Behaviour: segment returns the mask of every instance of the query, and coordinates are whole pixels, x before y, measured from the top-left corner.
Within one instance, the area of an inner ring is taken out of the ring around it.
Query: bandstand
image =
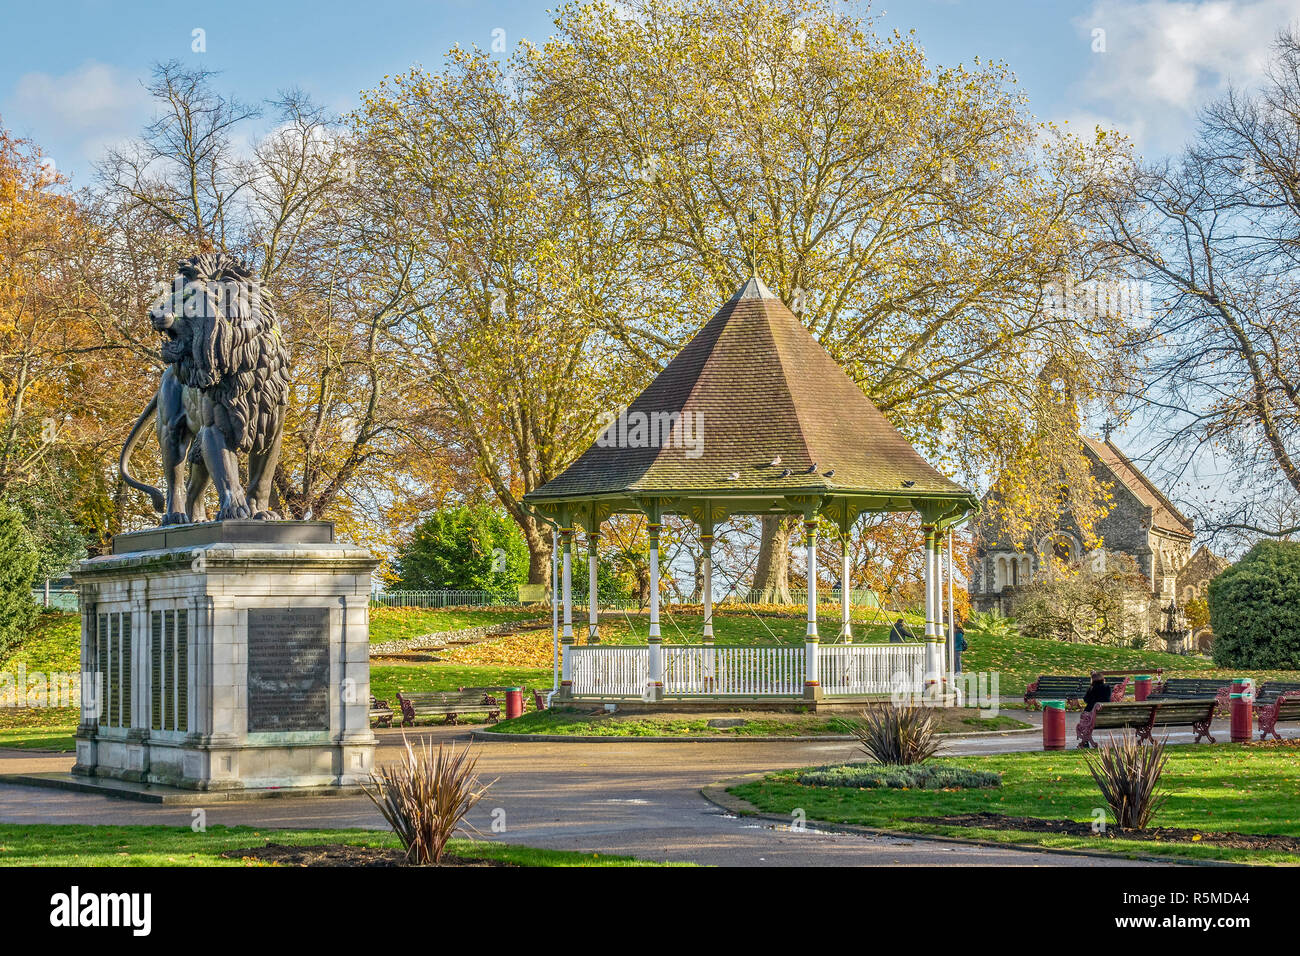
[[[756,277],[746,282],[602,435],[563,473],[525,496],[525,505],[557,527],[561,550],[560,702],[790,703],[824,707],[844,706],[901,692],[948,698],[952,682],[946,659],[942,617],[940,544],[943,534],[979,507],[977,498],[926,462],[776,296]],[[820,637],[816,594],[818,517],[829,519],[840,531],[843,582],[850,581],[850,530],[864,513],[915,511],[921,516],[925,553],[925,625],[923,642],[908,644],[854,644],[850,616],[851,587],[841,587],[841,619],[831,642]],[[807,629],[804,646],[716,646],[713,633],[712,554],[715,527],[733,516],[802,516],[808,569]],[[599,644],[597,550],[603,523],[614,514],[641,513],[647,517],[650,579],[648,639],[643,646]],[[660,627],[660,532],[665,514],[689,517],[700,529],[704,608],[702,642],[684,645],[664,644]],[[578,528],[585,532],[588,570],[588,644],[575,644],[572,589],[574,538]]]

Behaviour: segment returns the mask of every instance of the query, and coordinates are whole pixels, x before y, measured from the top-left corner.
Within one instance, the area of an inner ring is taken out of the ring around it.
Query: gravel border
[[[544,618],[534,618],[489,625],[482,625],[456,630],[437,632],[399,640],[369,644],[369,657],[379,657],[410,651],[444,647],[455,641],[475,640],[508,633],[514,630],[545,623]]]

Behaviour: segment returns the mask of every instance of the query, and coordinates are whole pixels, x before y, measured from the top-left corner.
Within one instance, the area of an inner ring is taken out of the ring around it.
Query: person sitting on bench
[[[1091,684],[1084,697],[1085,712],[1091,712],[1098,703],[1111,702],[1111,688],[1107,685],[1100,671],[1091,671]]]

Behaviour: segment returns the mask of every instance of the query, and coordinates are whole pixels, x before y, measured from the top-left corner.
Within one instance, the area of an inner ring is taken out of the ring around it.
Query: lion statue
[[[148,494],[164,526],[208,520],[203,496],[210,481],[215,487],[219,502],[216,520],[252,518],[274,520],[280,517],[269,509],[272,479],[280,454],[289,383],[289,358],[273,306],[246,264],[223,253],[206,253],[181,261],[173,284],[147,310],[153,327],[164,336],[160,352],[166,364],[157,392],[136,421],[120,454],[119,469],[125,483]],[[128,470],[129,459],[150,418],[156,413],[167,493],[135,479]],[[248,490],[240,480],[239,456],[248,455]]]

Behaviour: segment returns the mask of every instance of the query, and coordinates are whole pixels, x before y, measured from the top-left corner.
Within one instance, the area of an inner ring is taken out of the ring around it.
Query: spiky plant
[[[1168,795],[1159,784],[1168,759],[1165,741],[1154,741],[1148,746],[1141,744],[1135,734],[1126,731],[1118,741],[1113,735],[1096,753],[1084,756],[1087,765],[1120,830],[1145,829]]]
[[[464,819],[492,785],[481,785],[476,771],[477,757],[468,746],[458,752],[453,744],[439,745],[435,756],[431,740],[417,750],[403,735],[405,754],[401,761],[377,770],[371,774],[372,787],[363,785],[363,789],[382,814],[405,848],[406,862],[414,864],[440,864],[448,841],[459,828],[477,832]]]
[[[907,705],[900,707],[890,704],[864,710],[859,720],[846,722],[849,730],[857,739],[863,752],[878,763],[886,765],[905,765],[921,763],[936,753],[940,746],[940,739],[929,709],[921,706]]]
[[[995,611],[976,612],[971,615],[966,625],[968,630],[978,631],[990,637],[1011,638],[1018,636],[1019,629],[1015,619],[1004,617]]]

